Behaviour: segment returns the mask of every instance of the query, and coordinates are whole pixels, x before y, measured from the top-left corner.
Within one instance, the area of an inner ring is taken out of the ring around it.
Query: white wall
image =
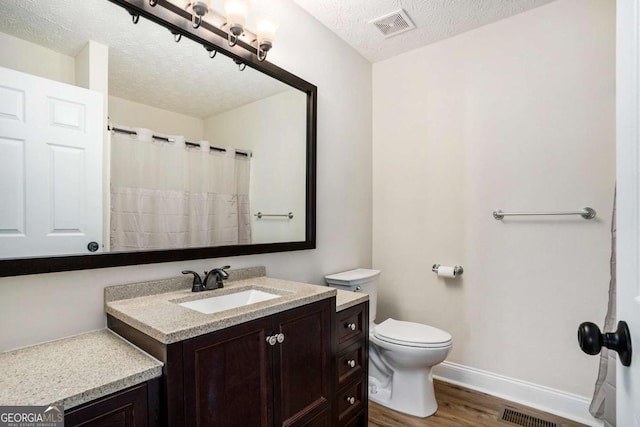
[[[281,93],[206,119],[204,127],[204,139],[217,146],[228,146],[252,151],[250,196],[251,206],[251,231],[253,243],[261,243],[295,241],[305,241],[306,147],[306,95],[300,91],[292,89]],[[253,215],[259,211],[263,213],[279,214],[293,212],[295,216],[291,219],[276,217],[258,219]]]
[[[589,397],[596,379],[598,358],[584,355],[577,346],[576,332],[579,322],[589,320],[601,323],[605,315],[609,279],[610,225],[615,174],[615,2],[608,0],[562,0],[373,65],[373,267],[382,270],[378,320],[390,317],[427,323],[451,332],[454,342],[450,362]],[[589,205],[598,211],[598,219],[589,222],[578,217],[493,220],[492,210],[517,211],[576,210]],[[433,263],[464,265],[465,274],[455,281],[438,279],[430,270]]]
[[[182,269],[204,270],[229,263],[234,268],[265,265],[270,276],[320,284],[324,275],[357,266],[371,266],[371,64],[290,1],[272,1],[267,4],[281,24],[276,44],[268,60],[319,86],[318,115],[318,228],[317,249],[313,250],[209,260],[202,260],[16,277],[0,278],[0,350],[15,348],[104,327],[103,288],[110,285],[177,276]]]
[[[75,84],[75,61],[73,57],[62,54],[33,43],[14,37],[5,33],[0,32],[0,66],[27,73],[37,76],[69,84]],[[48,65],[43,67],[43,63]]]
[[[188,141],[197,141],[203,139],[204,121],[201,119],[143,104],[113,96],[109,96],[109,114],[110,122],[115,125],[146,128],[162,134],[177,135],[184,135]]]

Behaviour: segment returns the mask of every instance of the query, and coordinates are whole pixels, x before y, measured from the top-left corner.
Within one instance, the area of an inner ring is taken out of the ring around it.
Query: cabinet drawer
[[[338,387],[341,387],[348,382],[355,379],[358,376],[362,375],[364,364],[366,360],[364,352],[363,343],[359,341],[351,345],[343,352],[339,353],[337,360],[337,381]]]
[[[340,351],[351,341],[364,337],[367,318],[366,304],[361,304],[337,313],[336,319],[338,342],[338,351]]]
[[[351,418],[354,414],[362,409],[367,402],[365,392],[366,392],[362,378],[347,387],[336,395],[336,405],[338,413],[338,422],[341,424]]]

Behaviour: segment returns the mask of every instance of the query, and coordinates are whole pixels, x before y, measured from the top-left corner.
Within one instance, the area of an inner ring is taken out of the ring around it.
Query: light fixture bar
[[[246,23],[249,6],[247,0],[227,0],[223,2],[227,16],[223,15],[211,7],[210,0],[168,0],[160,1],[156,0],[156,4],[167,7],[162,3],[168,3],[188,13],[191,17],[193,28],[198,29],[203,25],[209,29],[215,28],[214,34],[222,37],[222,32],[227,39],[230,48],[241,42],[255,49],[255,55],[259,61],[265,61],[268,52],[273,46],[275,35],[278,25],[275,21],[260,17],[256,23],[257,29],[255,33],[247,29]],[[174,8],[173,13],[179,13]]]

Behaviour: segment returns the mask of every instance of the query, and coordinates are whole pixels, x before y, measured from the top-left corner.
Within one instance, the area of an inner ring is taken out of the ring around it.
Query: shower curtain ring
[[[137,24],[139,22],[140,16],[141,15],[131,12],[129,12],[132,18],[132,20],[133,24]]]
[[[149,0],[149,4],[151,7],[155,7],[157,4],[158,0]]]
[[[240,71],[244,71],[246,67],[246,63],[244,63],[236,59],[234,59],[234,61],[238,66]]]
[[[216,54],[217,56],[217,51],[211,47],[205,46],[205,48],[208,52],[211,59],[215,58]]]
[[[174,40],[176,43],[180,42],[181,38],[182,38],[182,34],[181,34],[177,32],[173,32],[172,30],[173,37],[174,35]]]

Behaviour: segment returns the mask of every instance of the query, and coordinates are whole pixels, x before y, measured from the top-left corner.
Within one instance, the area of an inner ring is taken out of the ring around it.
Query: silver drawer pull
[[[348,397],[346,398],[347,402],[351,405],[354,405],[356,401],[355,397]]]
[[[353,331],[357,330],[356,329],[356,324],[354,323],[347,323],[345,326],[345,328],[349,329]]]
[[[278,343],[282,343],[284,341],[285,337],[283,333],[279,333],[277,336],[277,341]]]
[[[266,341],[269,345],[274,346],[277,342],[277,337],[275,336],[267,336],[266,339]]]
[[[356,361],[352,359],[346,362],[349,367],[354,368],[356,365]]]

